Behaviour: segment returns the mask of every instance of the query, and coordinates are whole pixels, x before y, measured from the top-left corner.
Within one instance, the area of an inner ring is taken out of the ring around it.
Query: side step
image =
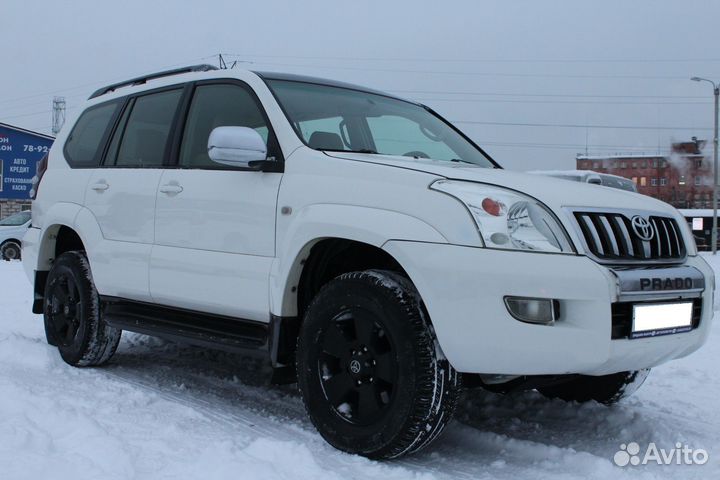
[[[265,323],[225,316],[216,315],[169,307],[108,297],[101,297],[103,317],[111,326],[125,330],[165,338],[170,340],[234,352],[255,353],[262,355],[269,355],[269,325]]]

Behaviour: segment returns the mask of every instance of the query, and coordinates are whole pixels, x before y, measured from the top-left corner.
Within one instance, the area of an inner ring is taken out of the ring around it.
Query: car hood
[[[385,155],[332,152],[327,154],[334,157],[420,171],[446,178],[491,184],[518,191],[536,198],[553,210],[558,211],[565,207],[583,207],[617,209],[632,209],[656,212],[681,218],[680,214],[671,206],[666,203],[641,194],[610,188],[605,186],[576,182],[550,177],[511,171],[502,169],[477,167],[469,164]]]

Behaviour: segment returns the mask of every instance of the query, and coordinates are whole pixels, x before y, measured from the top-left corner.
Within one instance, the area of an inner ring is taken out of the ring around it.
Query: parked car
[[[616,175],[583,170],[535,170],[527,173],[544,175],[568,180],[605,186],[633,192],[637,192],[637,187],[632,180]]]
[[[47,340],[70,366],[87,367],[107,363],[117,348],[122,329],[233,351],[254,352],[272,364],[275,382],[297,382],[310,418],[324,439],[339,449],[373,458],[391,458],[414,452],[433,442],[452,417],[462,383],[502,392],[534,388],[551,398],[613,403],[635,391],[652,367],[693,352],[706,341],[712,320],[713,272],[698,254],[684,219],[668,204],[634,193],[507,171],[464,134],[426,106],[358,86],[309,77],[199,66],[151,75],[99,89],[59,135],[34,181],[33,223],[23,241],[24,266],[34,286],[33,312],[43,314]]]
[[[31,215],[29,211],[24,211],[8,216],[0,221],[0,259],[8,261],[21,259],[21,240],[29,228],[31,219]]]

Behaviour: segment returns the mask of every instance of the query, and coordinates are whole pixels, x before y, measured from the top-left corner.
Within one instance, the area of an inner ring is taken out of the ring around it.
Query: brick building
[[[639,192],[666,202],[678,208],[712,208],[712,158],[703,154],[706,141],[694,137],[688,142],[673,143],[671,153],[667,155],[653,154],[636,154],[601,156],[579,154],[576,159],[577,169],[617,175],[633,180]]]

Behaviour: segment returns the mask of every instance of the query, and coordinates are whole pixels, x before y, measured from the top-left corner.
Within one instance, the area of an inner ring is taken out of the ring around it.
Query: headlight
[[[451,195],[463,203],[471,213],[486,247],[508,249],[563,253],[572,253],[573,249],[565,231],[550,211],[534,198],[504,188],[464,181],[440,180],[433,183],[430,188]]]

